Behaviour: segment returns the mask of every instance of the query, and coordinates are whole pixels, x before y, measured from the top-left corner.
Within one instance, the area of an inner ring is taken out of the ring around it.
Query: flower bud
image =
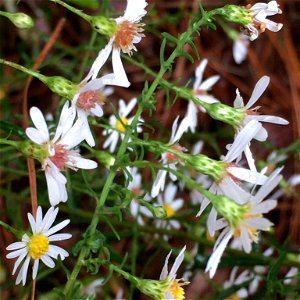
[[[226,123],[231,125],[236,128],[240,127],[241,124],[246,115],[246,112],[238,108],[234,108],[224,104],[218,103],[214,103],[210,105],[209,104],[207,111],[210,116],[215,119]]]
[[[138,281],[137,288],[144,294],[153,298],[157,300],[164,300],[165,298],[165,291],[167,290],[168,286],[168,280],[157,280],[143,279],[139,279]]]
[[[103,16],[95,16],[89,18],[89,22],[93,28],[94,30],[103,35],[109,36],[109,37],[113,36],[117,29],[117,23],[113,20],[108,19]]]
[[[28,29],[34,26],[34,22],[31,17],[24,13],[12,13],[4,12],[0,11],[0,14],[8,18],[14,25],[20,29]]]
[[[78,85],[67,79],[63,77],[59,76],[53,76],[49,77],[45,76],[38,78],[45,83],[44,84],[48,86],[49,89],[60,96],[65,98],[72,99],[78,90]]]
[[[210,176],[216,181],[219,181],[223,179],[224,175],[226,172],[226,163],[222,161],[218,161],[213,159],[211,159],[205,155],[201,154],[196,154],[198,155],[187,155],[185,156],[185,160],[187,163],[189,165],[197,171]]]
[[[109,169],[113,164],[114,166],[115,161],[115,157],[113,156],[109,153],[105,151],[93,151],[93,153],[100,162],[104,164],[105,167]]]
[[[29,141],[25,141],[21,142],[18,142],[17,147],[18,150],[22,152],[25,156],[31,157],[38,160],[43,164],[45,158],[49,156],[49,155],[47,147],[48,146],[36,144]]]
[[[241,205],[227,197],[223,195],[215,195],[211,194],[210,199],[209,199],[212,203],[214,207],[220,215],[222,215],[230,224],[232,228],[236,228],[240,222],[241,220],[245,219],[245,215],[249,210],[249,208],[247,204],[243,205]]]
[[[162,219],[167,217],[167,212],[164,207],[160,206],[153,206],[152,208],[152,212],[156,218]]]
[[[219,13],[226,21],[238,24],[245,26],[251,24],[252,22],[252,14],[250,10],[244,7],[235,5],[228,4],[223,7],[219,9],[218,8]]]

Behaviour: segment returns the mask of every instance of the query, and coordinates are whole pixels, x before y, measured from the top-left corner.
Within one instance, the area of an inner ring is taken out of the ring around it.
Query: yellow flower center
[[[125,125],[129,124],[128,123],[128,119],[124,117],[122,117],[120,122],[120,120],[117,120],[116,126],[115,126],[117,130],[121,132],[125,132]]]
[[[236,228],[235,228],[234,232],[234,236],[235,238],[239,238],[241,234],[241,226],[245,226],[246,229],[251,240],[256,243],[258,240],[258,231],[257,229],[250,226],[246,223],[241,223],[243,224]],[[244,220],[248,219],[257,218],[261,218],[262,216],[262,214],[258,214],[246,213],[244,217]]]
[[[184,290],[182,286],[188,284],[184,282],[179,282],[182,280],[180,279],[174,279],[170,285],[169,286],[167,290],[167,292],[171,293],[173,296],[174,297],[173,300],[183,300],[186,298],[184,297],[185,293]]]
[[[231,296],[225,299],[229,300],[239,300],[237,293],[235,293],[231,295]]]
[[[41,234],[36,234],[38,235],[33,235],[28,243],[27,247],[28,249],[28,253],[32,259],[38,259],[46,253],[48,252],[49,246],[49,240],[45,235]]]
[[[172,217],[175,213],[175,212],[171,205],[169,204],[164,204],[163,207],[166,212],[167,216],[167,218]]]

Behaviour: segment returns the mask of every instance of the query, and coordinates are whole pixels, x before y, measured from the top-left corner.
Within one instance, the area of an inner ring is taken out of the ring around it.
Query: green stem
[[[13,234],[18,238],[20,238],[22,234],[20,234],[20,232],[9,225],[0,220],[0,225],[5,228],[5,229]]]
[[[20,143],[15,141],[4,139],[5,138],[0,138],[0,144],[5,145],[10,145],[16,148],[18,148],[18,145],[16,144]]]
[[[88,22],[90,22],[91,18],[90,16],[84,13],[80,10],[75,8],[60,0],[49,0],[52,2],[57,3],[71,11],[79,16]]]
[[[5,60],[5,59],[0,58],[0,63],[14,68],[23,72],[36,78],[37,78],[43,82],[47,82],[47,78],[46,76],[41,74],[38,72],[31,69],[29,69],[23,66],[13,62]]]

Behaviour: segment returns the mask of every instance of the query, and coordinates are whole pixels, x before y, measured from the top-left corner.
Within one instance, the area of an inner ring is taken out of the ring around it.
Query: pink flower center
[[[167,152],[166,154],[166,158],[167,162],[169,162],[179,160],[178,156],[177,155],[173,153]],[[179,145],[175,145],[170,148],[172,149],[183,152],[183,151],[187,150],[186,149],[178,144]]]
[[[69,152],[65,147],[65,145],[58,144],[54,144],[53,146],[52,144],[52,149],[54,149],[55,153],[53,156],[49,156],[49,158],[54,164],[58,169],[62,170],[64,167],[68,158]]]
[[[132,23],[126,20],[119,24],[115,35],[115,45],[120,48],[121,48],[123,52],[128,54],[129,55],[133,54],[132,53],[132,49],[136,51],[137,51],[136,47],[133,45],[133,41],[135,37],[144,37],[144,34],[142,34],[144,24],[140,23]]]
[[[103,93],[101,91],[97,90],[87,90],[89,91],[82,92],[79,96],[76,104],[78,108],[88,111],[95,107],[96,105],[96,103],[99,103],[101,105],[103,105],[105,101],[105,97]]]
[[[194,94],[198,96],[204,95],[208,95],[207,91],[202,89],[198,89],[194,91]]]

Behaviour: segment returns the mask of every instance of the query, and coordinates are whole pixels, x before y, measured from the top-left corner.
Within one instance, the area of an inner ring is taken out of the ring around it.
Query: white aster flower
[[[182,207],[184,202],[182,198],[176,198],[175,200],[175,196],[177,192],[177,186],[170,182],[167,186],[163,194],[159,194],[157,198],[157,204],[154,205],[157,206],[163,207],[166,213],[166,219],[161,219],[155,220],[156,227],[166,229],[179,229],[180,227],[180,222],[176,220],[172,219],[175,215],[177,211],[179,211]],[[142,207],[141,212],[148,217],[152,217],[152,213],[146,207]],[[166,234],[164,237],[166,240],[168,237]]]
[[[277,124],[286,125],[290,122],[280,117],[268,115],[259,115],[257,111],[260,107],[251,108],[258,100],[263,93],[266,89],[271,79],[267,76],[263,76],[256,84],[252,94],[247,104],[245,106],[242,98],[237,88],[236,93],[237,95],[234,101],[234,107],[240,109],[246,113],[245,117],[241,125],[241,129],[245,125],[252,120],[256,120],[259,122],[265,122]],[[265,141],[268,135],[266,130],[262,127],[257,133],[254,138],[259,141]]]
[[[13,243],[6,248],[8,251],[12,251],[6,257],[10,259],[14,258],[18,258],[15,263],[12,274],[14,275],[21,263],[23,262],[22,266],[19,271],[16,281],[16,285],[22,281],[23,286],[25,285],[29,264],[31,259],[33,260],[32,279],[34,280],[37,275],[40,259],[48,268],[53,268],[55,264],[52,258],[57,259],[60,255],[60,259],[63,260],[69,256],[68,252],[60,247],[49,244],[52,242],[65,240],[71,238],[72,234],[65,233],[55,234],[60,230],[69,224],[70,220],[65,220],[51,228],[52,224],[53,224],[58,213],[58,208],[50,207],[43,219],[41,207],[38,207],[35,218],[28,212],[28,218],[32,231],[32,235],[24,234],[21,242],[17,242]]]
[[[209,273],[211,279],[214,275],[222,255],[230,239],[233,237],[239,241],[243,249],[246,253],[250,253],[252,246],[252,242],[258,242],[258,234],[260,230],[267,231],[273,225],[269,220],[263,217],[263,214],[267,213],[277,206],[277,201],[272,199],[264,200],[265,197],[269,195],[272,190],[278,185],[282,177],[279,173],[283,169],[276,169],[270,176],[262,187],[257,191],[255,195],[250,195],[250,198],[248,202],[243,205],[248,209],[239,220],[234,220],[237,222],[234,226],[229,224],[226,220],[223,220],[223,225],[218,228],[225,227],[219,236],[214,246],[213,252],[208,261],[205,271]]]
[[[125,126],[130,125],[134,117],[128,118],[128,116],[132,111],[137,102],[137,98],[132,98],[128,104],[126,104],[122,98],[119,102],[119,112],[118,110],[119,119],[117,119],[115,115],[112,115],[109,120],[110,126],[113,128],[108,129],[103,132],[103,135],[109,135],[103,145],[103,149],[109,147],[109,150],[111,153],[115,151],[119,138],[123,139],[124,138],[124,134],[126,130]],[[139,133],[142,132],[142,128],[138,125],[135,129],[135,131]],[[143,122],[143,118],[139,118],[139,123]],[[129,138],[129,142],[131,141]]]
[[[163,299],[168,300],[184,300],[185,296],[184,288],[181,286],[189,284],[189,282],[186,282],[182,279],[176,279],[177,275],[177,272],[184,258],[184,252],[186,248],[186,246],[185,245],[178,255],[169,273],[168,270],[168,263],[172,250],[169,253],[166,258],[164,266],[160,275],[160,280],[166,280],[167,282],[167,287],[164,293],[165,298]]]
[[[185,151],[185,148],[179,145],[178,142],[179,140],[190,125],[190,120],[187,116],[182,121],[178,127],[178,123],[179,115],[175,120],[172,126],[172,130],[171,137],[168,144],[175,150],[180,151]],[[159,170],[156,178],[153,184],[151,191],[151,197],[156,197],[159,193],[159,192],[164,190],[165,182],[168,171],[166,170]],[[176,165],[179,161],[179,159],[176,155],[172,153],[167,152],[162,154],[162,157],[160,161],[162,164],[166,165],[171,169],[175,170],[177,169]],[[177,177],[173,174],[169,172],[169,175],[172,181],[176,181]]]
[[[248,7],[251,12],[252,16],[253,19],[251,24],[247,25],[246,26],[247,30],[244,32],[249,35],[251,41],[255,40],[257,37],[267,29],[273,32],[277,32],[284,26],[280,23],[276,23],[267,19],[268,16],[272,16],[277,14],[281,14],[282,12],[279,8],[277,1],[271,1],[267,3],[257,3],[252,6]]]
[[[261,124],[253,119],[237,134],[233,143],[230,147],[225,157],[221,158],[226,165],[226,172],[223,176],[222,180],[213,183],[209,190],[212,193],[219,195],[224,195],[230,198],[240,204],[243,204],[248,201],[249,196],[249,192],[243,189],[238,183],[243,181],[255,185],[262,185],[266,182],[267,178],[265,175],[256,171],[238,166],[236,161],[239,160],[242,154],[248,146],[250,142],[261,128]],[[213,207],[207,219],[207,225],[210,236],[213,236],[216,229],[215,224],[217,216],[217,210]],[[201,203],[200,209],[197,215],[199,217],[209,204],[210,202],[208,198],[204,198]],[[220,226],[223,226],[221,222]]]
[[[147,12],[145,9],[148,3],[144,0],[128,0],[126,9],[123,16],[115,19],[115,21],[117,24],[117,28],[115,32],[104,49],[100,51],[97,58],[96,57],[95,65],[92,71],[92,79],[95,79],[101,67],[100,67],[108,58],[112,51],[112,63],[114,75],[118,83],[122,86],[128,87],[130,83],[127,78],[127,76],[121,61],[120,52],[126,53],[131,55],[133,50],[137,51],[135,44],[139,43],[144,36],[143,32],[143,28],[144,24],[140,23],[140,20],[145,16]]]
[[[73,124],[75,116],[74,109],[66,102],[62,110],[58,125],[53,139],[50,139],[50,136],[46,122],[42,113],[37,107],[32,107],[30,110],[30,116],[35,127],[30,127],[26,129],[27,136],[35,143],[42,146],[44,153],[42,158],[40,158],[46,178],[48,188],[49,200],[52,206],[54,206],[61,202],[67,202],[67,194],[65,185],[67,181],[64,175],[62,175],[61,171],[68,167],[74,170],[81,169],[93,169],[97,167],[97,163],[91,160],[82,158],[78,152],[78,151],[72,149],[84,140],[87,134],[87,128],[83,122],[79,119]]]
[[[249,41],[249,37],[246,35],[242,33],[234,40],[233,47],[233,56],[234,60],[237,64],[241,64],[246,58],[248,51]]]
[[[86,141],[91,147],[95,146],[95,142],[89,126],[88,119],[89,115],[100,117],[103,115],[102,105],[104,105],[107,96],[111,95],[113,92],[112,88],[106,88],[105,85],[115,85],[115,82],[113,78],[113,74],[109,74],[100,78],[94,79],[88,82],[84,79],[81,83],[78,91],[75,95],[72,101],[72,105],[76,110],[78,118],[86,125],[87,131]]]
[[[210,77],[203,81],[203,77],[204,71],[207,65],[208,61],[207,59],[204,59],[195,70],[195,80],[193,86],[193,92],[195,96],[202,101],[210,104],[220,102],[212,95],[208,94],[208,91],[210,91],[214,84],[219,80],[220,76],[216,75]],[[197,125],[197,117],[198,107],[193,101],[189,101],[186,115],[190,120],[190,125],[189,127],[193,133]],[[205,109],[201,107],[198,108],[205,113]]]

